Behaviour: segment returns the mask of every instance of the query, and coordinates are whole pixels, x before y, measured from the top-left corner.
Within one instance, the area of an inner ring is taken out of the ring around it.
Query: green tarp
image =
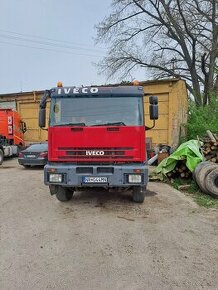
[[[159,173],[163,175],[167,175],[166,174],[174,169],[176,165],[179,160],[185,160],[186,165],[189,169],[192,173],[193,172],[198,163],[202,162],[203,160],[203,156],[200,152],[200,146],[202,146],[202,142],[201,142],[197,140],[188,140],[190,141],[184,143],[179,146],[177,150],[176,150],[167,158],[162,161],[157,167],[154,172]]]

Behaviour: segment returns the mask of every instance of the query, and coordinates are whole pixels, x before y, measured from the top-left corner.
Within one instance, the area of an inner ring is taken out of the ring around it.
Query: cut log
[[[188,190],[189,189],[191,185],[189,184],[186,184],[178,186],[178,190]]]
[[[207,130],[206,132],[209,137],[211,141],[216,142],[216,139],[213,135],[210,130]]]

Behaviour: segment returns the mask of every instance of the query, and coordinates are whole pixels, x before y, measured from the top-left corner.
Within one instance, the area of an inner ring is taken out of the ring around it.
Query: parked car
[[[29,146],[25,149],[20,152],[18,158],[18,160],[19,164],[25,167],[36,166],[43,166],[47,163],[48,155],[48,144],[46,143],[36,143],[38,144],[33,144]]]

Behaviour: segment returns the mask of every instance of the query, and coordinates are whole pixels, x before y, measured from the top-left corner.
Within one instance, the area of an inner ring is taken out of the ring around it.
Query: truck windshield
[[[102,97],[90,98],[79,97],[77,98],[52,98],[51,102],[50,115],[50,126],[65,126],[69,125],[74,126],[133,126],[139,126],[144,124],[143,107],[143,99],[139,97],[114,97],[100,98]]]

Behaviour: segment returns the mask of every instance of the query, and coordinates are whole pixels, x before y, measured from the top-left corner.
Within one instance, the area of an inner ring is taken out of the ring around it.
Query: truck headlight
[[[128,177],[128,182],[131,183],[141,183],[142,181],[142,176],[138,174],[129,174]]]
[[[50,172],[49,177],[49,181],[52,182],[61,183],[63,179],[63,175],[61,174],[57,174],[53,173],[52,175]]]

